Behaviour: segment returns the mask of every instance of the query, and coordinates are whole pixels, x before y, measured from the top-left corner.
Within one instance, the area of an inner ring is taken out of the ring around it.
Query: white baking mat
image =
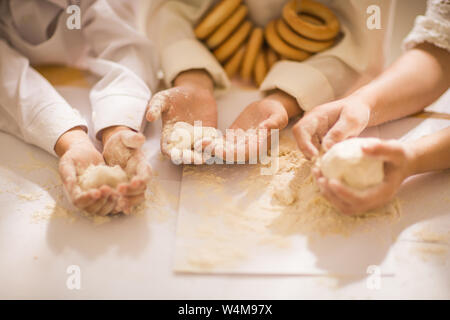
[[[449,216],[448,206],[445,201],[449,199],[450,191],[450,181],[448,172],[412,179],[406,184],[399,196],[403,209],[401,218],[387,219],[368,219],[357,223],[353,221],[337,221],[345,225],[335,227],[350,232],[306,233],[296,229],[296,220],[279,210],[270,209],[272,202],[267,201],[267,188],[250,179],[255,179],[255,167],[242,165],[218,165],[198,167],[190,166],[185,168],[181,185],[174,266],[176,272],[209,273],[282,274],[318,275],[323,274],[345,275],[367,274],[369,266],[377,266],[382,274],[395,274],[395,261],[391,258],[393,245],[398,238],[411,239],[410,227],[424,220],[443,215]],[[219,98],[219,127],[223,131],[249,102],[258,99],[259,95],[256,91],[234,89],[229,95]],[[435,120],[408,119],[368,130],[362,135],[389,138],[397,138],[417,131],[429,133],[422,127]],[[436,198],[437,191],[444,196]],[[436,120],[442,128],[442,120]],[[282,224],[292,224],[291,228]]]

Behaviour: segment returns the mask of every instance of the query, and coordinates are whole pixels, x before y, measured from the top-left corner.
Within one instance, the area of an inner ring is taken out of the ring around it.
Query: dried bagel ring
[[[207,39],[206,43],[211,50],[217,47],[227,39],[230,35],[239,25],[243,21],[249,11],[245,5],[241,5],[217,30]]]
[[[197,38],[202,39],[206,38],[229,17],[237,9],[240,4],[242,0],[223,0],[216,6],[212,10],[198,25],[195,29],[194,32]]]
[[[289,44],[297,48],[302,49],[309,52],[315,53],[320,52],[332,46],[335,40],[321,41],[316,41],[305,38],[295,33],[282,19],[278,19],[276,23],[276,27],[279,34],[281,38]]]
[[[224,67],[224,69],[227,74],[229,78],[231,78],[236,74],[240,67],[242,63],[244,56],[246,50],[245,45],[242,45],[236,52],[227,62]]]
[[[214,54],[218,60],[218,61],[222,63],[228,59],[232,55],[234,54],[239,47],[247,38],[252,28],[252,23],[247,20],[240,26],[236,32],[219,47],[214,51]]]
[[[252,73],[258,53],[261,49],[264,39],[264,33],[262,28],[254,28],[249,38],[243,62],[242,61],[241,75],[242,79],[247,81],[251,79]]]
[[[294,48],[287,44],[281,39],[277,33],[275,24],[277,23],[274,19],[266,25],[265,34],[266,39],[271,48],[283,57],[291,60],[298,61],[302,61],[307,59],[311,54],[303,50]]]
[[[266,59],[266,55],[262,49],[260,52],[259,50],[258,56],[257,56],[254,68],[254,79],[258,86],[260,86],[264,80],[267,74],[268,70]]]
[[[308,38],[316,40],[329,40],[336,37],[340,28],[339,21],[334,13],[329,8],[322,4],[311,0],[291,0],[284,6],[282,14],[283,18],[292,29],[301,35]],[[298,13],[305,13],[319,18],[324,21],[324,24],[320,25],[307,21],[298,15]]]
[[[278,55],[274,50],[269,47],[266,50],[266,54],[267,66],[269,70],[270,70],[273,65],[280,60],[279,56]]]

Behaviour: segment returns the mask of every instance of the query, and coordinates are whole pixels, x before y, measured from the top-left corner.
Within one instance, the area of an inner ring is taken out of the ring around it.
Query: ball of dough
[[[353,138],[334,145],[322,158],[320,162],[321,170],[324,176],[330,179],[336,179],[353,188],[361,190],[378,184],[382,182],[384,178],[383,160],[365,156],[361,148],[368,143],[379,140],[375,138]]]
[[[205,139],[209,139],[213,140],[219,136],[219,135],[216,128],[212,127],[202,127],[202,138]]]
[[[107,185],[115,189],[119,183],[125,182],[129,181],[127,175],[121,167],[117,165],[113,167],[108,166],[104,165],[90,165],[83,173],[79,178],[80,185],[83,190],[87,190],[100,187],[103,185]]]
[[[176,122],[173,127],[171,131],[169,139],[170,147],[180,149],[180,150],[191,149],[194,142],[194,130],[193,126],[188,123],[184,122]]]

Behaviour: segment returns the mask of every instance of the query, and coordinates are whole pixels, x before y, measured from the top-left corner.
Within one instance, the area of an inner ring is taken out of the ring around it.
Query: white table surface
[[[413,194],[436,200],[426,206],[409,204],[413,213],[405,212],[397,230],[399,240],[389,249],[398,269],[394,276],[381,278],[381,288],[376,291],[367,287],[367,277],[360,276],[340,278],[328,276],[194,275],[176,274],[172,272],[173,251],[177,218],[177,202],[182,170],[161,157],[159,151],[159,124],[148,126],[145,133],[148,138],[144,148],[149,160],[158,175],[157,179],[164,191],[169,207],[158,211],[151,209],[140,215],[120,218],[98,225],[85,218],[77,216],[71,221],[70,217],[48,216],[48,206],[56,200],[61,201],[61,186],[56,171],[58,159],[5,133],[0,133],[0,143],[3,151],[0,155],[0,299],[32,298],[41,299],[115,299],[267,299],[352,298],[356,299],[405,298],[450,298],[450,262],[449,243],[423,242],[414,237],[415,232],[424,228],[443,233],[450,231],[450,196],[450,176],[449,172],[421,176],[407,183],[401,191],[404,195]],[[409,118],[376,128],[382,138],[402,137],[409,132],[418,135],[449,125],[450,121]],[[81,112],[88,116],[89,110],[85,89],[59,88],[69,101],[78,98]],[[67,268],[72,265],[79,266],[81,273],[81,289],[69,290],[66,284],[68,277]],[[221,100],[219,107],[229,103],[243,103],[253,98],[254,93],[244,90]],[[448,98],[436,110],[448,110]],[[359,257],[355,257],[349,263],[357,263]],[[321,261],[326,264],[326,256]]]

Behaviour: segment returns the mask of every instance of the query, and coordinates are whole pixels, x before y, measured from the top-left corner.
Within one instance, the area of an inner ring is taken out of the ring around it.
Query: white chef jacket
[[[0,129],[17,136],[54,154],[54,145],[63,133],[76,126],[86,126],[86,122],[55,90],[47,81],[30,66],[39,64],[66,65],[88,70],[101,77],[90,92],[90,100],[92,107],[92,118],[96,136],[102,129],[116,125],[123,125],[139,131],[142,125],[146,108],[152,91],[156,89],[157,54],[151,41],[135,29],[131,20],[135,15],[133,4],[138,3],[129,1],[97,0],[68,1],[62,0],[9,0],[0,2]],[[67,7],[74,4],[79,4],[81,15],[81,29],[71,29],[67,28],[67,21],[73,12],[66,12]]]
[[[296,98],[301,108],[307,111],[316,106],[335,99],[347,93],[357,84],[362,85],[370,80],[383,69],[387,37],[389,33],[391,14],[393,10],[393,0],[319,0],[335,12],[340,21],[344,37],[337,45],[303,62],[281,61],[274,65],[259,89],[266,91],[278,88]],[[208,49],[194,37],[193,27],[199,22],[206,12],[218,0],[158,0],[150,1],[142,0],[143,9],[139,18],[140,26],[157,45],[159,51],[166,84],[170,86],[179,73],[191,69],[203,69],[209,72],[215,82],[217,88],[228,88],[229,81],[223,69]],[[282,7],[288,0],[243,0],[248,7],[250,19],[259,26],[264,26],[271,20],[281,17]],[[373,5],[379,8],[381,29],[369,29],[366,22],[372,13],[368,8]]]

